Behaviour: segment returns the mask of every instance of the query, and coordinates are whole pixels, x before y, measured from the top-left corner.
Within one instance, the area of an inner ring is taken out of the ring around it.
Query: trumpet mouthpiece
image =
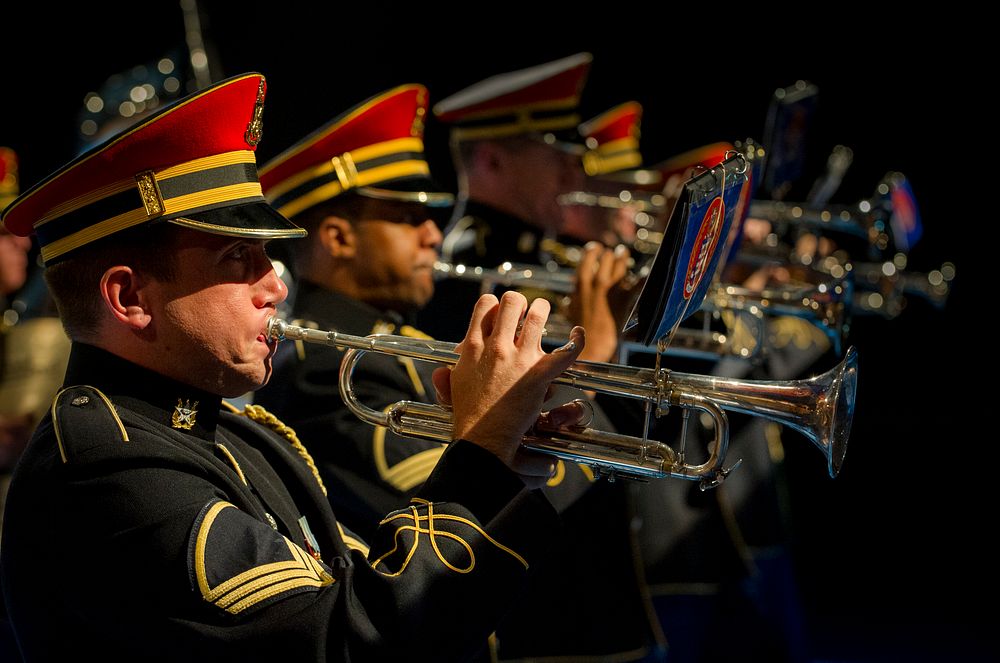
[[[275,316],[273,316],[267,320],[266,331],[268,339],[280,341],[284,340],[286,323],[281,319]]]

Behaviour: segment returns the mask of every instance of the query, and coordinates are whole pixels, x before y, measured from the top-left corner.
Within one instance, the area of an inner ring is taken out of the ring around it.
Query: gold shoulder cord
[[[314,461],[293,430],[259,405],[246,404],[244,408],[243,414],[254,421],[270,428],[287,439],[308,465],[325,496],[327,492]]]

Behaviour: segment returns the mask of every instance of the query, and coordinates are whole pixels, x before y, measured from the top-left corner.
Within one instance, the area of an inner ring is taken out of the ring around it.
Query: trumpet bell
[[[819,428],[826,433],[813,442],[822,449],[828,450],[828,470],[831,477],[836,477],[840,471],[845,457],[855,406],[857,382],[857,351],[851,347],[824,394],[824,399],[831,399],[833,403],[829,410],[832,416],[826,426]]]
[[[852,345],[838,365],[820,375],[806,379],[783,381],[762,381],[740,380],[688,374],[670,373],[670,380],[689,390],[706,395],[726,410],[762,417],[796,430],[813,443],[826,456],[829,475],[834,478],[839,474],[845,457],[855,408],[858,364],[858,353]]]

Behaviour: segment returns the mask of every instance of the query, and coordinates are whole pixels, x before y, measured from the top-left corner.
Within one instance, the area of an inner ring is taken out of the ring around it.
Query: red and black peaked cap
[[[4,212],[3,223],[11,233],[24,236],[35,232],[46,264],[61,259],[81,247],[121,231],[147,223],[163,221],[214,234],[270,239],[304,236],[306,231],[288,221],[267,204],[259,183],[254,152],[262,134],[262,116],[266,85],[263,75],[250,73],[225,80],[184,98],[85,153],[21,195]]]
[[[553,146],[572,151],[583,151],[577,129],[580,120],[578,109],[582,93],[592,61],[591,54],[583,52],[554,61],[519,70],[496,75],[474,84],[442,100],[434,106],[433,112],[440,121],[452,126],[451,137],[453,141],[469,141],[535,134]]]
[[[380,93],[344,112],[274,158],[261,168],[260,177],[264,193],[278,211],[290,219],[316,205],[348,192],[374,198],[414,203],[430,207],[452,206],[454,199],[453,194],[441,192],[431,178],[424,152],[423,134],[428,104],[428,90],[420,84],[405,84]]]

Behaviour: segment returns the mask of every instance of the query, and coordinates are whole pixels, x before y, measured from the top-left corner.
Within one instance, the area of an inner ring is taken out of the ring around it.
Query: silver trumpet
[[[944,262],[937,268],[924,273],[908,270],[908,256],[898,251],[891,259],[867,262],[854,261],[842,249],[823,257],[800,255],[784,243],[772,242],[764,245],[746,247],[740,250],[736,261],[752,266],[783,265],[798,274],[815,272],[826,275],[833,281],[849,282],[854,296],[847,301],[853,315],[877,315],[889,319],[898,317],[907,305],[908,298],[919,298],[940,310],[946,306],[956,274],[956,266],[950,262]]]
[[[482,283],[482,293],[492,292],[496,287],[527,287],[546,291],[561,295],[570,295],[575,287],[575,272],[571,269],[561,268],[554,265],[551,269],[544,266],[521,264],[506,262],[495,268],[458,264],[436,261],[433,267],[435,279],[451,278]]]
[[[593,467],[597,475],[645,480],[669,477],[700,481],[703,490],[721,484],[732,468],[723,468],[728,445],[728,423],[726,410],[764,417],[799,431],[826,455],[829,475],[836,478],[843,463],[854,410],[857,378],[857,353],[852,347],[838,366],[814,378],[788,381],[752,381],[680,373],[661,368],[638,368],[624,365],[578,361],[556,378],[555,382],[645,402],[646,422],[642,438],[585,427],[542,428],[537,425],[524,436],[523,446],[534,451]],[[381,411],[367,407],[358,400],[351,383],[354,368],[366,351],[453,365],[460,359],[453,343],[389,335],[355,336],[291,325],[273,316],[266,327],[270,338],[323,344],[348,350],[341,364],[339,386],[344,402],[354,414],[367,423],[387,427],[398,435],[448,442],[452,439],[453,421],[450,407],[402,400]],[[650,415],[661,416],[673,405],[685,409],[685,429],[689,408],[703,412],[714,420],[714,438],[707,448],[708,456],[704,463],[688,464],[683,443],[686,431],[682,429],[680,449],[648,438]]]

